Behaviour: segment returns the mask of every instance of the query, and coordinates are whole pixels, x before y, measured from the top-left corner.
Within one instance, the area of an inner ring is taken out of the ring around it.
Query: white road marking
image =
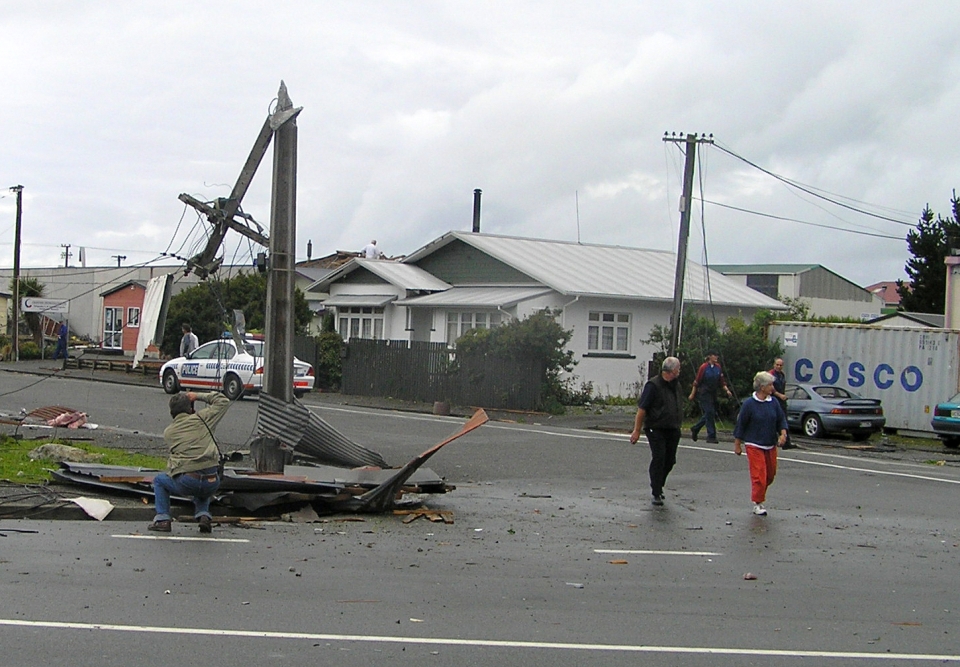
[[[563,438],[605,440],[624,442],[628,439],[628,434],[615,434],[557,427],[566,431],[548,430],[522,424],[506,424],[486,423],[483,428],[488,429],[515,430],[519,429],[529,432]],[[813,461],[787,456],[778,451],[778,460],[807,465],[829,467],[856,472],[902,477],[928,481],[942,482],[952,484],[960,484],[960,480],[926,475],[919,475],[906,472],[887,471]],[[394,418],[439,422],[464,421],[459,417],[443,417],[402,413],[389,413]],[[710,447],[681,444],[678,448],[720,454],[732,454],[732,442],[729,447]],[[331,410],[355,413],[384,415],[384,410],[373,410],[342,408],[335,408],[324,406],[309,406],[315,409]],[[862,462],[862,459],[839,454],[807,451],[804,455],[827,457]],[[871,460],[871,464],[879,466],[890,466],[895,465],[903,467],[926,468],[923,464]],[[646,438],[641,436],[641,442],[645,442]]]
[[[193,541],[214,542],[237,543],[249,543],[249,539],[237,538],[239,539],[227,538],[193,537],[181,536],[143,535],[129,534],[115,534],[111,537],[123,539],[163,540],[176,541]]]
[[[876,660],[927,661],[960,662],[960,654],[933,654],[825,651],[715,647],[673,646],[501,640],[387,636],[346,634],[282,632],[145,626],[0,619],[0,626],[36,627],[72,630],[130,632],[157,634],[224,637],[357,642],[388,644],[460,646],[491,648],[543,649],[578,651],[598,651],[628,653],[693,654],[747,656]]]
[[[715,552],[698,551],[644,550],[615,549],[594,549],[594,552],[600,554],[625,554],[648,555],[668,555],[691,556],[719,556],[723,553]]]

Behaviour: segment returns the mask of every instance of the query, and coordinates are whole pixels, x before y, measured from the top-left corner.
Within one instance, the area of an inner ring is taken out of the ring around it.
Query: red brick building
[[[133,355],[136,349],[146,288],[144,283],[137,281],[129,281],[101,294],[103,304],[101,322],[101,347],[106,350],[121,350],[125,354]]]

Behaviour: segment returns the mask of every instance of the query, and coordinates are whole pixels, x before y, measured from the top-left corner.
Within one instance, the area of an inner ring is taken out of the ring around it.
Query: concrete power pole
[[[14,361],[19,361],[19,341],[20,293],[20,258],[21,236],[22,204],[22,185],[17,185],[9,188],[16,192],[16,213],[15,234],[12,296],[13,300],[12,311],[12,344]]]
[[[692,207],[692,192],[696,150],[697,143],[713,143],[712,134],[708,138],[694,134],[688,134],[684,137],[669,136],[664,135],[663,141],[677,143],[684,141],[686,145],[683,190],[680,202],[680,210],[681,214],[676,267],[673,308],[671,320],[671,328],[668,352],[669,356],[675,356],[679,345],[682,320],[684,283],[690,222],[690,214]]]
[[[296,119],[292,118],[275,130],[273,171],[272,208],[270,230],[270,269],[268,273],[265,336],[266,340],[264,390],[270,395],[291,404],[293,398],[294,291],[297,163],[297,147],[298,131]],[[277,113],[294,108],[282,81],[278,96]]]

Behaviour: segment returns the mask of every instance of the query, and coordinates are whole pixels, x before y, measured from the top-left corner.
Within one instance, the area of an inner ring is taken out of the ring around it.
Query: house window
[[[597,352],[629,352],[630,330],[630,313],[590,312],[588,316],[588,351]]]
[[[127,307],[127,319],[126,326],[129,327],[136,328],[140,326],[140,315],[141,309],[138,307]]]
[[[499,321],[498,313],[482,312],[453,311],[447,313],[447,330],[446,341],[448,345],[454,345],[457,339],[472,329],[488,329],[498,325]]]
[[[773,299],[777,299],[779,294],[778,284],[779,282],[779,276],[774,274],[755,274],[746,276],[746,285],[751,288]]]
[[[380,307],[356,307],[338,307],[339,332],[344,341],[352,338],[383,339],[384,315],[384,309]]]

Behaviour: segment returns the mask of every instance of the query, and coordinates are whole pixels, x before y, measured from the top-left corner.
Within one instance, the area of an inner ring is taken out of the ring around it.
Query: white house
[[[597,392],[606,395],[628,395],[646,375],[646,365],[657,348],[645,342],[655,325],[668,326],[672,310],[676,255],[672,252],[512,237],[455,231],[447,233],[400,261],[354,259],[309,287],[308,291],[330,293],[323,305],[336,308],[340,333],[344,338],[359,337],[454,343],[468,329],[493,327],[510,319],[523,318],[546,307],[559,310],[561,326],[574,332],[569,345],[578,363],[572,374],[580,381],[591,382]],[[715,316],[721,325],[731,316],[750,318],[759,309],[784,310],[783,304],[691,261],[687,265],[684,295],[685,305]]]

